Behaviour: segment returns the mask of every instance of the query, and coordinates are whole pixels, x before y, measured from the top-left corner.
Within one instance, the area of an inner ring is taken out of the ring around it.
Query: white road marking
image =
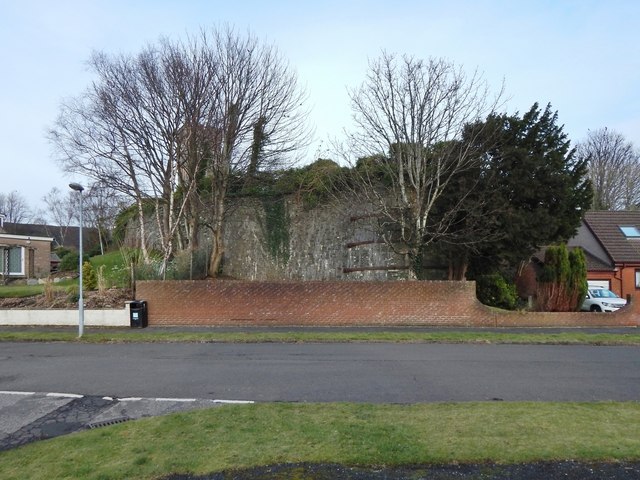
[[[212,403],[229,404],[252,404],[256,403],[254,401],[240,400],[226,400],[216,399],[212,401],[214,402]]]
[[[161,397],[155,398],[131,397],[121,398],[117,398],[106,396],[101,399],[110,401],[129,402],[146,400],[148,401],[171,402],[176,402],[191,403],[199,401],[207,401],[207,399],[185,398],[165,398]],[[64,398],[84,398],[85,395],[66,393],[58,393],[54,392],[48,393],[24,392],[20,391],[0,391],[0,395],[22,395],[26,396],[35,395],[43,395],[47,397]],[[253,404],[256,402],[248,400],[237,400],[215,399],[210,401],[215,404]]]
[[[160,401],[165,402],[163,401],[174,402],[195,402],[198,400],[194,398],[156,398],[153,400],[158,401]]]
[[[66,393],[47,393],[46,396],[48,397],[52,397],[71,398],[82,398],[85,396],[83,395],[74,394]]]

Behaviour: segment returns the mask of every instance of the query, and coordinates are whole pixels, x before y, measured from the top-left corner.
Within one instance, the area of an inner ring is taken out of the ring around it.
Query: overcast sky
[[[347,87],[356,87],[364,80],[368,60],[379,56],[381,51],[410,54],[420,58],[443,57],[472,71],[477,68],[497,90],[504,79],[508,103],[505,108],[510,113],[526,111],[536,100],[543,106],[550,102],[573,143],[583,140],[589,129],[609,127],[640,146],[640,1],[540,0],[522,1],[474,0],[303,1],[133,0],[0,0],[0,176],[0,194],[19,190],[32,208],[42,208],[41,198],[55,186],[66,192],[69,181],[83,181],[63,174],[53,159],[53,150],[46,139],[46,132],[54,123],[62,100],[80,94],[93,80],[85,65],[92,50],[114,53],[136,53],[162,36],[179,38],[202,28],[228,24],[243,32],[248,30],[267,43],[274,44],[291,64],[308,90],[312,121],[318,142],[328,136],[336,136],[351,124]],[[310,149],[307,160],[313,162],[319,143]]]

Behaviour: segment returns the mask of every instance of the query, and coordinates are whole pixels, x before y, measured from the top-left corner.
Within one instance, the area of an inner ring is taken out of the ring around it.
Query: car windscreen
[[[594,290],[590,290],[592,297],[597,298],[619,298],[616,294],[611,291],[607,289],[592,289]]]

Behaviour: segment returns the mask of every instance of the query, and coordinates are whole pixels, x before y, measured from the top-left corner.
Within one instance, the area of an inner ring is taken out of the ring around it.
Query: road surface
[[[122,397],[185,397],[232,400],[326,402],[332,401],[413,403],[418,402],[503,400],[508,401],[569,401],[640,400],[640,347],[505,345],[379,344],[134,344],[1,343],[0,348],[0,391],[65,392],[87,395]]]

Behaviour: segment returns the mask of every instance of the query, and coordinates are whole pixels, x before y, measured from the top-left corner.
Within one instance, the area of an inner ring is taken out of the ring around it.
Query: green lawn
[[[38,295],[43,293],[44,287],[43,285],[0,285],[0,298],[21,298],[33,296]]]
[[[104,266],[104,274],[107,284],[107,288],[114,287],[122,288],[125,287],[129,273],[125,265],[123,254],[120,250],[108,252],[103,255],[98,255],[90,258],[90,262],[96,271],[97,272],[100,267]]]
[[[334,463],[357,466],[388,466],[476,462],[516,463],[543,460],[615,461],[640,459],[640,403],[505,403],[424,404],[410,405],[327,404],[262,404],[227,406],[130,422],[40,442],[0,453],[0,479],[112,479],[133,478],[150,479],[173,473],[201,474],[229,469],[293,462]]]
[[[107,283],[107,289],[114,286],[121,288],[125,286],[127,280],[128,272],[124,264],[122,253],[119,251],[114,251],[105,254],[92,257],[90,261],[93,267],[97,269],[104,265],[104,272]],[[0,285],[0,298],[21,298],[39,295],[44,293],[44,285]],[[77,285],[78,279],[66,279],[53,284],[55,290],[64,292],[69,285]]]
[[[24,298],[39,295],[44,293],[44,285],[39,284],[37,285],[0,285],[0,298]],[[78,283],[78,279],[67,279],[53,284],[54,291],[66,291],[67,287]]]

